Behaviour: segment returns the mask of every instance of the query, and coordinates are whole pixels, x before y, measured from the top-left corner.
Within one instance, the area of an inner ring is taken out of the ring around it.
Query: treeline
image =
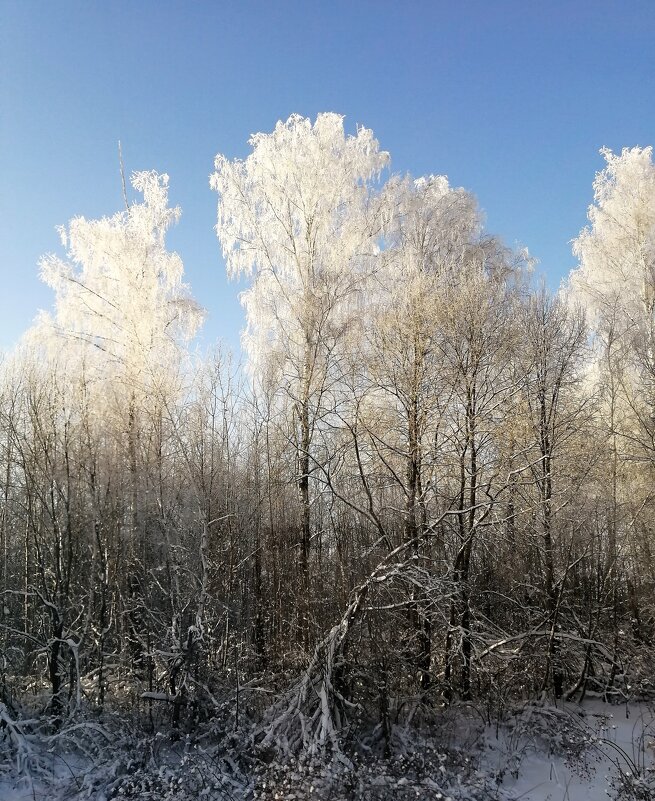
[[[474,701],[491,716],[511,699],[649,693],[654,630],[653,461],[655,454],[655,173],[649,148],[606,154],[607,168],[597,176],[589,226],[575,242],[580,267],[558,294],[535,285],[528,254],[513,252],[483,230],[475,199],[441,177],[380,179],[388,160],[368,129],[346,137],[341,116],[324,114],[314,123],[296,116],[251,140],[252,153],[244,162],[218,157],[211,185],[219,192],[217,229],[230,275],[248,274],[245,371],[219,349],[198,357],[188,347],[203,315],[182,282],[182,261],[165,247],[165,233],[179,213],[168,207],[167,176],[139,172],[131,183],[145,197],[109,219],[73,221],[61,234],[69,259],[44,258],[41,273],[57,295],[53,313],[41,316],[3,365],[0,401],[0,605],[1,703],[16,718],[35,708],[56,726],[69,716],[130,709],[147,725],[185,727],[216,715],[258,727],[260,742],[285,750],[339,748],[343,737],[368,731],[385,754],[392,749],[394,729],[457,700]]]

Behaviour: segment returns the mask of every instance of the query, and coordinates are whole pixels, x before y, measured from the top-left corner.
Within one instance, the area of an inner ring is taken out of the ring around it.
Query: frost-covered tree
[[[117,380],[130,391],[151,389],[161,375],[162,367],[175,360],[181,344],[193,336],[202,319],[199,308],[192,300],[182,280],[183,266],[180,257],[166,249],[165,238],[168,229],[180,218],[180,208],[168,208],[168,176],[150,172],[138,172],[132,176],[132,187],[143,194],[143,202],[130,205],[127,210],[98,220],[76,217],[67,226],[59,229],[62,243],[68,252],[65,260],[51,254],[40,261],[41,277],[55,292],[54,314],[42,313],[32,334],[43,345],[52,333],[64,338],[69,352],[77,342],[80,355],[103,376]],[[56,348],[62,343],[51,339]]]
[[[360,374],[359,386],[353,386],[356,400],[351,429],[359,455],[359,481],[377,499],[368,505],[381,529],[383,517],[394,519],[398,509],[402,509],[402,524],[398,532],[386,531],[388,542],[399,534],[415,557],[427,558],[432,552],[431,525],[443,509],[435,496],[434,467],[441,455],[439,446],[448,382],[444,377],[443,332],[445,289],[465,264],[472,243],[479,236],[479,216],[474,198],[462,189],[452,189],[444,176],[430,176],[416,180],[407,177],[390,179],[384,189],[382,205],[385,218],[384,239],[375,281],[369,287],[365,334],[353,350],[353,375]],[[430,687],[431,639],[430,620],[413,600],[408,609],[411,645],[408,649],[418,671],[419,684],[425,693]]]
[[[584,316],[579,308],[570,309],[564,296],[551,297],[544,288],[528,297],[520,310],[519,327],[521,346],[516,357],[517,373],[521,388],[521,407],[519,425],[524,430],[521,448],[529,466],[534,483],[536,513],[534,523],[539,561],[543,571],[542,584],[549,631],[543,689],[553,685],[555,697],[562,697],[564,677],[559,655],[560,645],[555,634],[561,628],[563,580],[557,581],[557,569],[566,577],[567,565],[558,565],[558,555],[565,551],[562,541],[565,535],[559,517],[571,500],[585,468],[585,460],[570,457],[575,453],[575,441],[584,425],[589,399],[579,393],[581,364],[585,353],[586,326]],[[517,464],[511,464],[513,470],[520,470]],[[573,544],[568,543],[569,553]]]
[[[652,147],[642,148],[624,148],[620,155],[615,155],[608,149],[601,150],[608,165],[597,174],[594,183],[594,204],[590,206],[588,214],[590,225],[582,231],[574,243],[574,253],[579,258],[580,266],[572,275],[572,282],[579,292],[587,297],[589,305],[600,315],[613,296],[619,298],[626,314],[628,324],[642,322],[646,316],[649,324],[645,333],[652,336],[651,324],[655,306],[655,165],[652,160]]]
[[[309,566],[311,530],[310,475],[312,471],[312,441],[316,424],[327,405],[325,398],[338,351],[357,311],[358,291],[372,268],[371,260],[377,249],[378,226],[371,214],[371,182],[389,161],[369,129],[359,128],[355,135],[346,135],[340,114],[319,114],[315,122],[297,115],[277,124],[272,134],[259,133],[250,138],[252,153],[244,160],[229,160],[223,155],[217,156],[210,185],[219,193],[217,230],[230,277],[249,276],[252,284],[241,296],[248,317],[244,341],[253,371],[270,371],[282,390],[292,423],[291,437],[296,451],[298,486],[301,500],[300,553],[302,573],[306,582]]]
[[[168,176],[150,172],[138,172],[132,176],[132,187],[143,194],[143,202],[130,204],[125,211],[95,221],[77,217],[59,230],[67,258],[49,255],[40,261],[41,277],[56,293],[53,313],[42,313],[26,338],[28,344],[39,349],[51,362],[63,348],[70,381],[81,381],[86,389],[87,418],[92,421],[93,437],[114,443],[115,452],[125,465],[125,558],[131,562],[146,555],[146,536],[142,507],[148,494],[144,469],[157,455],[148,453],[154,446],[161,455],[163,445],[156,445],[161,426],[164,397],[170,399],[179,389],[183,347],[199,326],[203,316],[182,280],[183,266],[179,255],[166,249],[166,232],[180,217],[180,209],[168,207]],[[131,595],[135,592],[137,581],[135,577],[129,579]]]
[[[182,281],[183,267],[180,257],[166,249],[165,236],[171,225],[179,219],[180,208],[168,208],[168,176],[150,172],[138,172],[132,178],[132,186],[143,194],[143,202],[128,206],[127,210],[98,220],[75,217],[68,226],[59,229],[62,242],[67,251],[67,260],[49,254],[40,261],[41,277],[55,292],[54,314],[42,313],[28,337],[41,347],[58,349],[64,344],[70,359],[77,358],[80,367],[97,389],[94,396],[95,410],[121,417],[127,410],[131,460],[136,461],[134,435],[138,407],[147,400],[150,405],[176,376],[182,345],[192,337],[202,320],[202,314]]]
[[[501,419],[509,412],[511,398],[515,390],[515,378],[511,368],[517,341],[515,310],[522,278],[521,268],[525,254],[513,255],[495,238],[483,236],[470,247],[461,271],[451,277],[444,299],[445,317],[443,325],[445,374],[449,385],[449,403],[444,415],[443,450],[439,467],[439,481],[452,498],[452,508],[456,513],[451,531],[451,550],[452,576],[456,589],[451,606],[445,646],[444,677],[451,687],[457,685],[462,696],[467,697],[470,693],[473,648],[471,634],[476,615],[472,589],[476,550],[481,543],[481,536],[509,482],[503,471]]]
[[[579,266],[571,275],[571,284],[575,294],[589,309],[597,347],[596,374],[604,389],[605,411],[614,462],[620,455],[633,462],[655,461],[655,165],[652,158],[652,147],[624,149],[619,156],[606,149],[601,151],[607,163],[594,182],[594,202],[588,213],[590,223],[573,243]],[[616,486],[616,475],[611,482]]]
[[[425,476],[424,453],[431,453],[439,421],[439,395],[443,393],[443,364],[440,356],[443,339],[443,320],[446,289],[465,267],[473,243],[480,234],[480,219],[474,198],[463,189],[451,189],[445,176],[429,176],[413,181],[408,178],[391,180],[385,188],[385,206],[388,216],[386,228],[386,244],[372,297],[365,358],[377,396],[386,398],[388,432],[396,432],[399,440],[387,443],[393,452],[402,453],[406,463],[394,477],[400,478],[405,499],[405,536],[409,541],[419,535],[425,507]],[[384,439],[386,432],[378,432]]]
[[[607,537],[605,570],[611,595],[612,623],[614,633],[613,654],[619,654],[620,619],[625,587],[634,586],[633,580],[625,578],[628,554],[635,551],[634,535],[640,526],[649,526],[650,486],[655,458],[655,169],[651,148],[625,148],[619,156],[603,148],[606,167],[595,176],[594,201],[588,213],[590,223],[574,242],[574,252],[580,262],[570,279],[574,295],[587,306],[594,336],[595,358],[591,375],[601,398],[599,425],[607,442],[608,458],[604,461],[607,492],[605,496]]]
[[[601,151],[608,165],[598,173],[594,182],[594,203],[588,211],[590,225],[582,231],[574,243],[574,252],[579,260],[579,266],[571,275],[571,283],[576,294],[591,309],[593,322],[601,340],[619,350],[621,345],[630,347],[634,355],[632,362],[640,377],[652,383],[655,378],[655,165],[652,159],[652,148],[625,148],[619,156],[606,149]],[[651,389],[649,401],[654,397]]]

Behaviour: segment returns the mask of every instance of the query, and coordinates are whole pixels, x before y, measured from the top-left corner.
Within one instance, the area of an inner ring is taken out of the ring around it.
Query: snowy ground
[[[287,771],[262,763],[256,777],[242,774],[227,750],[220,754],[212,744],[188,738],[173,745],[162,735],[143,747],[143,753],[129,753],[110,745],[90,761],[78,752],[34,741],[31,758],[41,777],[32,777],[26,768],[21,775],[0,750],[0,801],[49,801],[131,799],[138,801],[251,801],[255,799],[279,799],[283,801],[361,801],[380,800],[459,801],[601,801],[605,798],[627,801],[655,801],[655,713],[652,705],[634,703],[612,705],[592,699],[581,706],[566,704],[559,707],[525,706],[500,725],[483,726],[479,717],[457,718],[432,741],[433,757],[431,774],[417,778],[410,751],[393,763],[361,761],[351,773],[332,773],[329,782],[317,781],[300,768]],[[425,758],[426,740],[413,746]]]
[[[565,704],[561,708],[546,710],[528,709],[515,724],[486,730],[482,765],[497,775],[507,798],[525,801],[600,801],[604,798],[618,798],[622,786],[625,799],[638,798],[655,801],[655,797],[642,788],[650,778],[651,790],[655,787],[654,775],[655,715],[652,706],[636,703],[612,705],[593,699],[581,705]],[[627,791],[632,784],[632,795]]]

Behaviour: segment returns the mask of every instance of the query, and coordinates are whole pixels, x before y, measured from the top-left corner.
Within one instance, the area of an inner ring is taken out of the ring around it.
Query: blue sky
[[[343,113],[350,132],[359,123],[373,129],[383,149],[391,152],[393,172],[446,173],[453,184],[474,191],[486,213],[488,228],[511,244],[527,245],[552,287],[574,266],[569,242],[584,224],[595,172],[603,167],[598,148],[655,144],[655,0],[406,0],[341,0],[194,2],[97,0],[44,2],[0,0],[0,225],[2,288],[0,295],[0,348],[9,348],[29,325],[38,309],[51,307],[51,291],[39,282],[36,265],[40,254],[60,250],[55,227],[80,214],[91,218],[115,212],[122,206],[116,142],[121,139],[126,170],[154,169],[170,174],[171,201],[182,206],[183,217],[168,241],[181,254],[195,298],[209,311],[203,339],[206,344],[220,337],[235,347],[243,321],[237,287],[227,283],[215,233],[216,197],[207,184],[216,152],[245,157],[250,133],[271,130],[277,120],[296,112],[313,117],[322,110]]]

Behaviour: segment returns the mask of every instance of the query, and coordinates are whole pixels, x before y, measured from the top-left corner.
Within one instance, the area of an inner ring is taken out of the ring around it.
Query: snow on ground
[[[432,775],[411,781],[412,771],[398,773],[403,757],[396,763],[361,763],[359,778],[347,787],[337,776],[328,794],[331,801],[414,798],[417,789],[426,798],[450,798],[454,801],[598,801],[609,798],[624,801],[655,801],[655,706],[642,703],[612,705],[593,698],[582,705],[564,704],[557,707],[527,704],[498,725],[482,727],[471,718],[451,717],[451,726],[430,735],[431,747],[444,750],[443,763]],[[70,801],[74,800],[107,801],[111,798],[128,798],[134,801],[249,801],[254,798],[278,798],[284,801],[324,801],[315,791],[308,797],[296,771],[286,775],[296,779],[284,782],[273,772],[267,772],[269,790],[262,796],[261,781],[241,775],[229,755],[220,759],[190,737],[182,745],[152,749],[150,758],[107,748],[90,763],[73,751],[45,748],[37,754],[40,771],[39,779],[8,770],[7,756],[0,753],[0,801]],[[155,739],[162,743],[167,739],[161,735]],[[418,739],[413,746],[422,751]]]
[[[542,709],[528,708],[515,723],[487,730],[481,765],[496,775],[508,798],[523,801],[601,801],[605,798],[618,798],[621,785],[631,781],[640,789],[624,798],[655,799],[641,788],[644,780],[655,779],[655,713],[652,706],[641,703],[611,705],[596,699],[580,705],[565,704],[558,708]]]

